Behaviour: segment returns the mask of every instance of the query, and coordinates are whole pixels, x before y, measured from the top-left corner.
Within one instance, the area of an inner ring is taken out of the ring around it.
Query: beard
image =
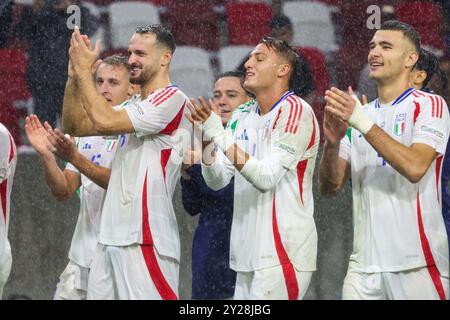
[[[154,68],[146,67],[148,68],[143,68],[139,76],[137,77],[130,77],[130,83],[134,84],[141,85],[141,86],[149,82],[156,76],[157,72]]]

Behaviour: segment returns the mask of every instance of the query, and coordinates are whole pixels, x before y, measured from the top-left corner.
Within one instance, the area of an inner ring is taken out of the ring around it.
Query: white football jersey
[[[353,130],[341,141],[340,156],[351,165],[351,178],[353,197],[354,243],[351,257],[359,271],[370,273],[377,272],[394,272],[427,266],[436,265],[441,273],[448,277],[449,270],[448,242],[441,210],[441,166],[446,147],[450,129],[449,111],[445,102],[440,96],[429,94],[410,88],[393,102],[383,105],[376,100],[362,107],[367,116],[395,140],[408,147],[415,143],[425,144],[435,149],[438,154],[426,173],[418,183],[411,183],[384,160],[357,130]]]
[[[69,252],[69,259],[84,267],[89,268],[96,249],[98,244],[97,239],[100,227],[101,213],[106,190],[96,184],[83,174],[81,174],[81,186],[79,190],[80,202],[80,210]],[[85,137],[77,138],[78,151],[89,160],[102,167],[110,168],[115,154],[117,143],[117,136],[111,137],[91,136],[93,137]],[[65,169],[80,173],[71,163],[68,163]]]
[[[250,183],[235,169],[222,152],[218,152],[216,162],[210,166],[202,165],[203,174],[208,185],[215,189],[225,186],[235,175],[234,207],[230,247],[230,267],[236,271],[246,272],[287,263],[287,259],[300,271],[312,271],[316,270],[317,236],[313,215],[314,207],[312,189],[312,179],[319,142],[319,127],[312,109],[306,102],[289,91],[272,108],[268,113],[261,115],[255,99],[237,108],[228,123],[227,129],[233,133],[236,144],[251,156],[261,161],[278,164],[287,170],[273,189],[266,192],[260,191]]]
[[[8,130],[0,122],[0,261],[4,261],[5,255],[10,255],[10,247],[8,239],[8,229],[10,218],[11,195],[15,170],[17,162],[17,153],[16,146],[12,137]]]
[[[190,111],[187,107],[188,99],[176,86],[169,86],[152,93],[143,101],[138,94],[126,103],[124,107],[135,129],[135,134],[124,134],[119,137],[116,155],[112,164],[112,172],[106,196],[102,214],[99,242],[105,245],[123,246],[137,243],[149,245],[154,244],[159,254],[171,257],[179,261],[180,255],[180,246],[178,227],[172,202],[172,198],[176,184],[179,178],[183,152],[190,143],[192,132],[192,125],[185,116]]]

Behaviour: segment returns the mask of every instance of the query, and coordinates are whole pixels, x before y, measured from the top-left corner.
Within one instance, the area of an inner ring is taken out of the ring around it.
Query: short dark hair
[[[296,50],[290,45],[286,41],[279,39],[267,36],[265,36],[260,42],[273,49],[279,54],[288,60],[288,63],[292,66],[292,70],[291,75],[289,81],[289,87],[295,94],[300,96],[303,92],[302,89],[304,87],[304,83],[302,75],[303,73],[302,69],[303,64],[302,59]]]
[[[261,43],[265,44],[268,48],[274,49],[277,53],[287,59],[290,64],[293,66],[296,61],[299,55],[295,49],[285,41],[281,39],[272,37],[270,36],[264,36],[260,42]]]
[[[438,59],[433,53],[422,48],[420,48],[419,54],[419,58],[414,68],[414,70],[423,71],[425,71],[427,75],[423,83],[423,88],[425,88],[438,70],[439,68],[439,61]]]
[[[245,72],[241,70],[234,70],[230,71],[227,71],[222,73],[217,76],[214,82],[216,82],[220,79],[226,77],[234,77],[239,79],[241,86],[245,92],[247,96],[253,98],[255,97],[253,93],[250,92],[243,87],[243,83],[245,74]]]
[[[277,15],[273,17],[270,23],[270,30],[279,29],[286,27],[287,27],[291,29],[292,27],[292,23],[290,19],[285,15],[284,15],[280,14],[282,15]]]
[[[172,34],[167,28],[162,25],[158,24],[150,24],[150,25],[139,27],[135,30],[135,33],[140,34],[147,34],[152,33],[156,35],[157,42],[161,43],[162,44],[168,48],[171,52],[173,54],[176,48],[176,45],[175,40]]]
[[[401,31],[404,35],[413,45],[417,51],[418,53],[420,50],[420,36],[418,32],[410,25],[406,23],[395,20],[390,20],[385,22],[381,25],[380,30],[384,30]]]
[[[234,70],[230,71],[227,71],[220,74],[216,77],[215,82],[220,79],[226,77],[230,77],[243,78],[245,74],[243,71],[239,70]]]

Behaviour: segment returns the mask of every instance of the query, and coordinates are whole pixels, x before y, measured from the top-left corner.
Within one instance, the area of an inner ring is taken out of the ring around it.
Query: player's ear
[[[172,58],[172,52],[168,50],[164,51],[161,57],[161,67],[168,66]]]
[[[278,76],[283,77],[289,74],[292,69],[292,66],[289,64],[281,64],[279,65]]]
[[[414,66],[417,62],[419,58],[419,54],[418,52],[414,50],[409,53],[406,60],[405,67],[409,68],[413,68]]]
[[[417,72],[413,80],[414,84],[414,86],[419,87],[421,87],[427,76],[427,73],[424,71],[422,70]]]

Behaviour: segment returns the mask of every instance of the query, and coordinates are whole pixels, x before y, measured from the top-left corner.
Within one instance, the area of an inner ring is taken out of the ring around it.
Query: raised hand
[[[67,162],[71,162],[76,155],[78,151],[75,144],[74,140],[69,135],[65,135],[63,132],[56,128],[54,130],[46,121],[44,125],[49,136],[49,140],[54,148],[54,153],[61,159]]]
[[[330,111],[331,107],[327,105],[325,108],[323,124],[324,135],[327,142],[331,144],[336,144],[340,142],[340,141],[345,135],[348,129],[348,125],[334,114]]]
[[[36,115],[31,115],[25,118],[25,131],[29,141],[33,148],[42,156],[49,157],[53,157],[53,152],[57,150],[53,146],[49,140],[49,135],[44,127]]]
[[[69,59],[68,66],[68,76],[69,78],[73,78],[75,77],[75,73],[71,59]],[[90,40],[87,35],[81,35],[82,39],[88,48],[90,47]],[[94,64],[95,68],[93,71],[94,73],[98,66],[99,65]],[[96,64],[98,62],[97,60]]]
[[[69,54],[71,63],[73,67],[73,71],[77,74],[84,72],[89,72],[91,74],[94,63],[95,63],[100,52],[100,42],[98,39],[93,50],[90,47],[90,42],[87,36],[81,35],[78,27],[75,27],[74,31],[71,38],[71,45],[69,49]]]
[[[349,94],[337,88],[333,87],[325,92],[325,99],[327,103],[326,111],[327,110],[344,121],[347,122],[349,118],[350,118],[357,103],[357,101],[351,96],[352,90],[349,86]]]
[[[190,116],[188,113],[187,117],[190,122],[194,124],[197,124],[205,122],[209,117],[211,113],[211,111],[214,107],[210,99],[210,105],[202,98],[204,97],[199,97],[199,102],[200,100],[201,108],[199,105],[193,98],[190,99],[191,105],[189,103],[187,106],[191,112]]]
[[[212,99],[209,99],[209,106],[213,112],[219,116],[221,115],[220,108],[219,110],[219,105],[215,103],[214,102]]]

